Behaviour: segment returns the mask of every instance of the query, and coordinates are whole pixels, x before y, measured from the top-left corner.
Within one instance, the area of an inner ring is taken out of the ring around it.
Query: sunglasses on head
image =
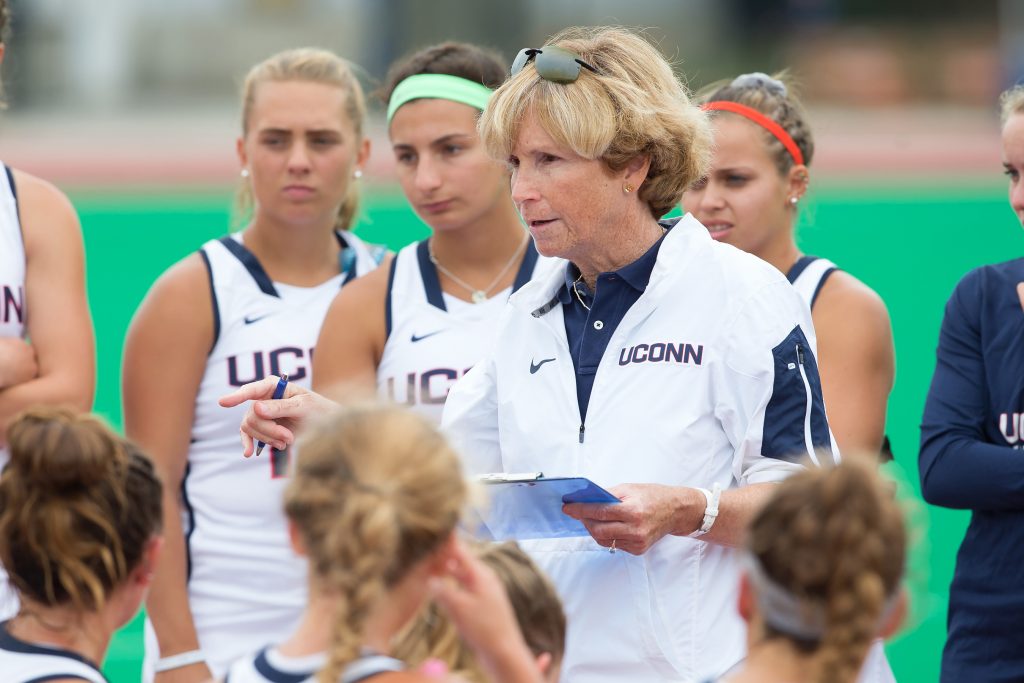
[[[541,48],[525,48],[520,51],[513,62],[510,72],[510,76],[515,76],[532,60],[539,76],[544,79],[555,83],[566,84],[574,82],[579,78],[582,66],[594,73],[599,73],[598,69],[584,61],[577,55],[561,48],[550,46]]]

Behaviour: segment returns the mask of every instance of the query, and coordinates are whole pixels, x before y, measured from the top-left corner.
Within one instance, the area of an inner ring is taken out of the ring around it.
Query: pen
[[[282,398],[288,382],[288,376],[286,373],[282,373],[276,386],[271,399],[277,400]],[[255,456],[259,456],[265,447],[265,443],[261,441],[257,441]]]

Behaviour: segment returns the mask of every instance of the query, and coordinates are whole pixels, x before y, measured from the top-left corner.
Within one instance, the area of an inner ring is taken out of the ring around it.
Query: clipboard
[[[578,503],[618,504],[620,499],[585,477],[546,477],[539,473],[508,474],[502,473],[484,475],[479,478],[489,494],[489,505],[482,513],[482,522],[495,540],[522,540],[548,538],[570,538],[590,535],[583,524],[562,512],[563,503]]]

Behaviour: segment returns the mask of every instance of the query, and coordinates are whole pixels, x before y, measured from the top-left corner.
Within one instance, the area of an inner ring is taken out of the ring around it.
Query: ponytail
[[[320,677],[325,683],[336,683],[346,666],[359,656],[369,615],[379,600],[417,565],[450,538],[459,519],[467,493],[458,458],[437,429],[416,414],[395,407],[359,406],[346,408],[307,429],[300,443],[296,469],[285,494],[285,512],[297,529],[310,562],[311,574],[324,592],[337,601],[328,662]]]

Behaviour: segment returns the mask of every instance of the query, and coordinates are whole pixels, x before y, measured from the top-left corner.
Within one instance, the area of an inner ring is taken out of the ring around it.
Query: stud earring
[[[798,204],[799,198],[795,196],[789,199],[789,203],[794,207]]]
[[[361,169],[356,169],[353,174],[354,178],[357,179],[361,179],[363,175],[363,173]]]
[[[630,184],[626,184],[623,188],[624,192],[627,194],[631,193],[635,188]]]
[[[250,174],[249,170],[247,168],[243,168],[240,172],[241,177],[244,178],[248,178]]]

